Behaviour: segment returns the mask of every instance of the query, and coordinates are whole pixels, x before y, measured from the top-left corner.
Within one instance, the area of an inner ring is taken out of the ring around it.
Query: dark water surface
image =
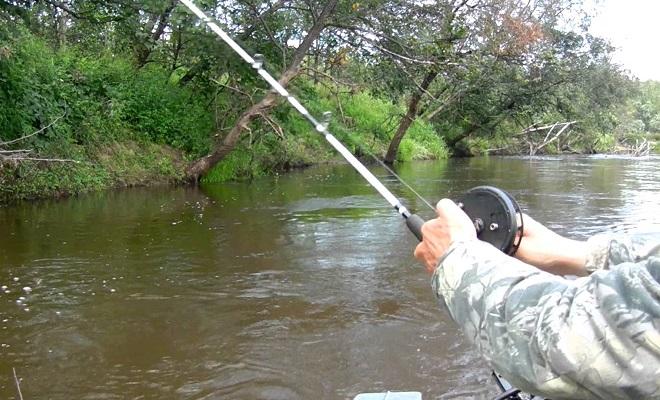
[[[439,308],[430,290],[428,277],[411,255],[415,242],[398,216],[349,166],[330,166],[242,183],[193,188],[136,189],[0,208],[0,388],[0,399],[17,399],[12,367],[17,371],[25,399],[344,399],[365,391],[416,390],[424,393],[425,398],[485,398],[494,391],[486,367],[455,327],[447,312]],[[583,239],[596,231],[660,230],[660,159],[580,158],[489,158],[403,165],[399,173],[431,200],[456,196],[475,185],[490,184],[510,191],[528,213],[562,233]],[[373,171],[426,218],[432,214],[379,168]]]

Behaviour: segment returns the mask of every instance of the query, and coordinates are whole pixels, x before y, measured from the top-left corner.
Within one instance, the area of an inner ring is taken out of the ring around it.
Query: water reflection
[[[384,200],[347,166],[328,166],[255,181],[198,188],[159,188],[112,192],[0,209],[0,288],[0,349],[0,398],[16,398],[11,368],[17,368],[25,398],[80,399],[153,398],[222,399],[270,399],[349,398],[362,391],[419,390],[428,398],[485,398],[494,390],[488,379],[488,370],[431,296],[427,277],[410,256],[416,242]],[[595,232],[660,229],[660,161],[579,157],[537,159],[515,158],[466,159],[402,165],[398,172],[433,203],[441,197],[457,197],[472,186],[487,184],[498,186],[514,195],[528,213],[562,233],[583,238]],[[433,214],[382,169],[372,168],[396,194],[426,217]]]

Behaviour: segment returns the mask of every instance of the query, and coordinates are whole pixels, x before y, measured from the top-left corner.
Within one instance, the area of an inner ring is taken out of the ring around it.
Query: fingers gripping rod
[[[412,214],[351,152],[329,132],[327,121],[322,123],[315,119],[303,105],[295,98],[271,75],[263,67],[263,60],[260,55],[251,56],[209,17],[190,0],[178,0],[201,20],[239,55],[244,60],[254,68],[257,72],[277,93],[283,97],[301,114],[310,122],[318,133],[322,134],[325,138],[346,160],[356,170],[393,206],[406,221],[407,226],[421,242],[422,238],[421,230],[424,220],[416,214]]]

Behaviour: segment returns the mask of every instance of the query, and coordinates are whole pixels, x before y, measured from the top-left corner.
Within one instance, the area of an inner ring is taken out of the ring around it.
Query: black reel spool
[[[523,224],[522,211],[514,198],[504,191],[491,186],[478,186],[469,190],[457,203],[473,222],[479,239],[491,244],[506,254],[511,255],[515,254],[521,242],[523,230]]]

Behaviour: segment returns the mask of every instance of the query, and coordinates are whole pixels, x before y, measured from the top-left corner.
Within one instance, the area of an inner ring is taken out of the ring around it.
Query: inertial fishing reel
[[[523,214],[516,200],[506,192],[491,186],[479,186],[471,189],[457,201],[458,206],[466,213],[474,225],[479,239],[491,244],[506,254],[511,255],[515,254],[521,242],[523,231]],[[416,214],[411,214],[406,217],[406,224],[413,234],[421,241],[423,240],[421,228],[425,221]]]
[[[511,255],[515,254],[520,244],[523,233],[523,215],[519,205],[513,197],[503,190],[490,186],[478,186],[471,189],[457,201],[458,206],[462,208],[474,224],[479,239],[491,244],[506,254]]]

